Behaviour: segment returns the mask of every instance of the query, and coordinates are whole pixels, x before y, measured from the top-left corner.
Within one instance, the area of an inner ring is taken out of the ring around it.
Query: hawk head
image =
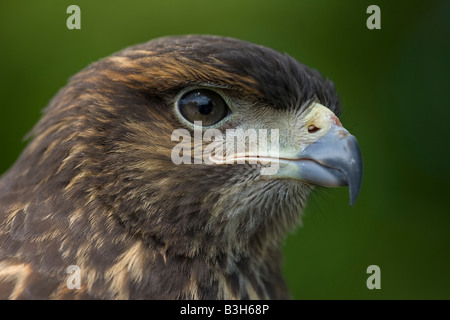
[[[281,244],[287,230],[296,225],[314,186],[349,186],[351,204],[355,201],[361,184],[362,160],[356,139],[338,121],[340,106],[333,84],[318,73],[288,56],[265,47],[234,39],[211,36],[183,36],[162,38],[128,48],[91,65],[73,77],[51,102],[32,134],[32,140],[14,166],[0,181],[0,282],[2,267],[16,268],[17,272],[31,278],[21,290],[11,285],[10,296],[69,298],[74,297],[115,298],[286,298],[288,293],[281,274]],[[66,288],[66,269],[70,264],[79,266],[83,275],[80,289],[72,291]]]

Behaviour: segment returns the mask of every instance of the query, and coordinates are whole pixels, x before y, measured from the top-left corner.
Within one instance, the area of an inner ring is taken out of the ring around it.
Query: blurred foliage
[[[313,196],[303,218],[303,226],[296,229],[286,240],[285,274],[294,299],[450,299],[450,214],[446,197],[449,191],[449,77],[450,1],[377,1],[355,0],[339,1],[295,0],[273,1],[258,0],[238,1],[141,1],[137,0],[121,1],[54,0],[42,1],[9,0],[0,2],[0,150],[0,173],[6,171],[16,159],[25,145],[23,138],[40,117],[40,111],[72,75],[92,62],[128,46],[166,35],[199,33],[230,36],[265,45],[289,54],[333,80],[341,97],[344,110],[341,121],[358,139],[363,152],[365,168],[362,191],[355,207],[349,207],[347,189],[320,189]],[[75,3],[81,7],[81,30],[67,30],[66,25],[66,7]],[[376,3],[381,9],[381,30],[367,30],[366,25],[366,7]],[[366,268],[373,264],[381,267],[381,290],[368,290],[366,286]]]

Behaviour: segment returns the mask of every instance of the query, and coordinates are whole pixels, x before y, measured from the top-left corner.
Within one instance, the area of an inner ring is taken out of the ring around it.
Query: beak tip
[[[359,156],[359,166],[357,170],[354,170],[354,173],[349,181],[349,188],[350,202],[350,206],[354,206],[357,199],[360,193],[360,189],[361,189],[363,171],[362,168],[362,158],[359,151],[360,158]]]
[[[354,197],[350,196],[350,206],[353,207],[355,206],[355,201],[356,203],[357,196]]]

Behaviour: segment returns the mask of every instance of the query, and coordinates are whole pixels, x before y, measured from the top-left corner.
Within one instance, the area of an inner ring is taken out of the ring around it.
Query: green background
[[[354,207],[349,207],[347,189],[321,189],[313,195],[305,214],[302,227],[296,229],[286,240],[285,274],[294,299],[450,299],[450,233],[449,186],[449,139],[450,1],[292,1],[180,1],[86,1],[9,1],[0,3],[0,173],[6,171],[16,159],[25,145],[23,138],[40,117],[40,112],[69,77],[90,63],[128,46],[166,35],[198,33],[231,36],[265,45],[289,54],[333,80],[341,97],[344,111],[340,121],[358,138],[364,159],[364,178],[360,197]],[[81,7],[81,30],[67,30],[66,25],[66,7],[75,3]],[[381,30],[368,30],[366,26],[366,7],[376,3],[381,9]],[[366,287],[367,267],[374,264],[381,268],[381,290],[370,290]]]

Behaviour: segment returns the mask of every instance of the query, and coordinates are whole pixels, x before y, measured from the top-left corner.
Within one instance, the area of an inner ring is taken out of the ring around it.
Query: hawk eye
[[[217,93],[211,90],[205,89],[197,89],[186,93],[178,100],[178,107],[181,114],[185,119],[192,123],[195,121],[201,121],[203,126],[210,126],[217,123],[229,114],[230,110],[222,97]]]

